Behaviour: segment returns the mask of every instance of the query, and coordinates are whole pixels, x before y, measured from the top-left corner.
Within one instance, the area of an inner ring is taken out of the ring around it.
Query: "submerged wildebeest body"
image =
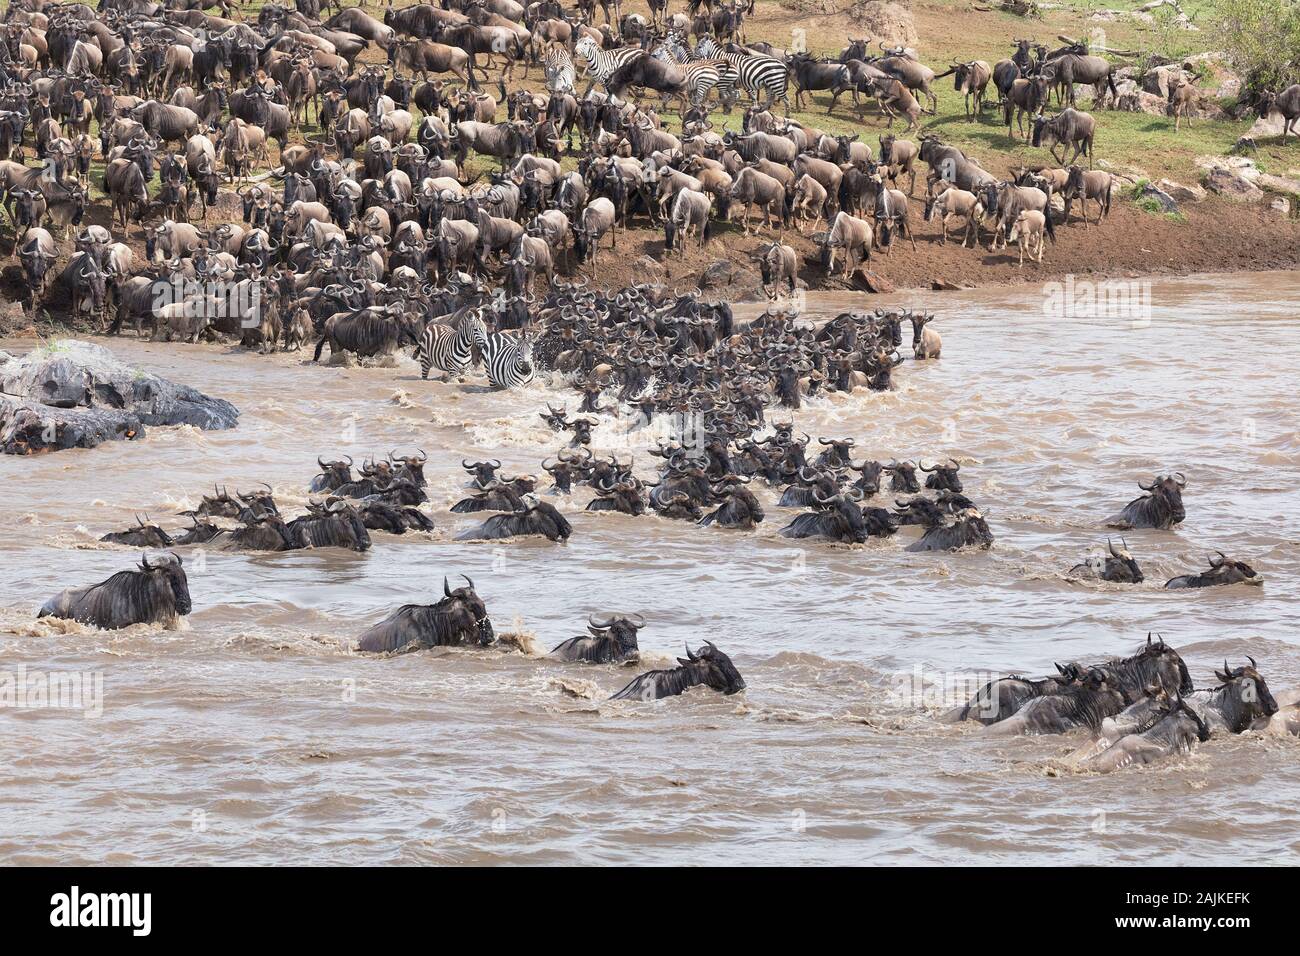
[[[552,541],[566,541],[572,532],[572,527],[560,512],[547,502],[536,500],[524,503],[519,510],[511,513],[494,515],[481,525],[458,536],[457,540],[490,540],[524,536],[543,536]]]
[[[495,636],[485,605],[476,592],[472,580],[465,576],[468,586],[452,590],[444,577],[444,598],[433,605],[405,605],[362,634],[358,641],[358,650],[370,652],[392,652],[400,650],[441,646],[485,646],[493,642]]]
[[[1142,583],[1144,576],[1138,564],[1129,551],[1126,543],[1122,542],[1122,547],[1117,548],[1109,538],[1106,545],[1110,554],[1097,556],[1071,568],[1070,574],[1078,578],[1130,584]]]
[[[1182,522],[1185,516],[1181,493],[1187,482],[1181,472],[1168,476],[1160,476],[1148,485],[1139,484],[1140,488],[1147,493],[1131,502],[1118,514],[1107,520],[1108,526],[1123,529],[1145,528],[1167,530]]]
[[[612,696],[610,700],[635,700],[648,701],[679,695],[692,687],[702,685],[729,696],[745,689],[745,682],[729,657],[718,649],[711,641],[706,641],[704,646],[693,652],[687,646],[687,658],[678,658],[678,667],[651,671],[640,675]]]
[[[1209,570],[1193,574],[1177,576],[1166,581],[1165,589],[1189,589],[1245,583],[1251,585],[1263,585],[1263,577],[1247,564],[1227,558],[1222,552],[1218,552],[1218,561],[1212,556],[1208,558]]]
[[[1057,733],[1078,725],[1079,708],[1101,701],[1100,706],[1110,706],[1105,695],[1099,698],[1080,693],[1079,688],[1097,689],[1104,683],[1107,689],[1118,694],[1121,708],[1141,699],[1153,686],[1168,694],[1190,695],[1194,688],[1185,663],[1177,652],[1161,639],[1153,641],[1148,633],[1147,642],[1137,654],[1092,665],[1073,663],[1057,666],[1058,674],[1036,680],[1015,676],[999,679],[984,685],[966,704],[947,714],[947,720],[976,720],[985,724],[997,724],[1017,715],[1037,698],[1072,693],[1076,699],[1059,704],[1037,705],[1038,711],[1021,721],[1011,733]]]
[[[610,615],[591,615],[588,624],[589,634],[568,639],[557,646],[550,652],[550,656],[562,661],[592,663],[625,663],[639,660],[638,631],[645,627],[645,619],[639,615]]]
[[[140,623],[157,623],[170,624],[180,617],[190,613],[192,608],[187,579],[180,557],[170,553],[152,564],[147,557],[140,562],[139,569],[119,572],[102,582],[88,587],[67,589],[41,606],[38,616],[70,619],[104,629],[117,629]]]

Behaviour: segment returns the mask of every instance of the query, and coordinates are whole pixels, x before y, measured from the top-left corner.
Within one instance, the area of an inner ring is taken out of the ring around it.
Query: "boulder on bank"
[[[0,352],[0,453],[27,454],[77,447],[91,448],[105,441],[141,438],[147,425],[189,425],[206,430],[232,428],[237,422],[239,411],[230,403],[125,364],[104,347],[74,340],[59,340],[19,358]]]

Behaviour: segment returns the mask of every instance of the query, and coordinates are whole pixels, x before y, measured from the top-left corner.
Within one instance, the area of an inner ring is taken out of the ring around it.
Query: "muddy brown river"
[[[1184,654],[1198,687],[1213,684],[1212,667],[1254,656],[1274,693],[1300,685],[1297,364],[1300,353],[1300,275],[1264,274],[1154,281],[1147,306],[1091,317],[1084,301],[1057,310],[1038,287],[891,297],[937,310],[944,358],[901,366],[893,393],[818,397],[793,416],[798,431],[857,439],[856,458],[953,457],[998,540],[989,553],[907,554],[915,529],[859,547],[785,540],[776,533],[796,512],[773,507],[757,533],[736,533],[654,518],[583,514],[589,491],[556,501],[575,526],[569,543],[453,541],[480,517],[447,512],[464,493],[461,458],[501,457],[505,473],[532,472],[560,443],[537,416],[547,400],[576,407],[576,392],[540,381],[516,393],[487,392],[477,373],[467,385],[423,382],[409,357],[388,368],[311,366],[308,354],[261,356],[223,347],[106,340],[122,359],[235,402],[243,414],[235,431],[152,428],[144,441],[0,462],[0,670],[102,676],[102,714],[46,707],[0,709],[0,862],[13,863],[1220,863],[1295,863],[1300,847],[1300,739],[1265,735],[1217,736],[1192,755],[1102,777],[1061,768],[1078,737],[995,739],[936,720],[963,683],[986,671],[1051,672],[1053,662],[1130,654],[1155,630]],[[253,555],[184,549],[195,611],[176,631],[140,626],[112,633],[34,617],[38,606],[61,587],[98,581],[138,559],[137,551],[96,541],[144,512],[167,528],[215,482],[242,489],[267,481],[286,512],[301,511],[317,456],[365,455],[424,448],[436,532],[395,537],[376,532],[368,554],[322,551]],[[544,651],[583,630],[587,614],[616,609],[643,613],[643,670],[709,638],[732,656],[749,688],[733,698],[698,689],[657,703],[603,701],[640,669],[552,664]],[[436,600],[445,574],[471,575],[507,645],[376,658],[349,651],[356,634],[400,604]],[[1106,541],[1104,523],[1157,471],[1185,472],[1187,520],[1176,530],[1126,533],[1147,580],[1139,586],[1074,584],[1065,573]],[[1165,578],[1202,568],[1214,549],[1250,563],[1267,578],[1264,586],[1163,592]],[[637,473],[650,479],[649,433],[603,417],[593,447],[637,455]],[[890,300],[814,297],[814,313]]]

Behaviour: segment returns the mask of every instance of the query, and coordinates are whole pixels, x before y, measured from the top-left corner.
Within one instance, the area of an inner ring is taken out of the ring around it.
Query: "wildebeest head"
[[[950,459],[950,465],[937,465],[927,468],[922,461],[921,470],[927,473],[925,487],[934,490],[947,490],[960,493],[964,487],[958,475],[961,466],[954,459]]]
[[[101,537],[100,541],[140,547],[162,548],[173,546],[173,540],[164,530],[157,526],[146,522],[145,518],[136,515],[137,526],[121,532],[112,532]]]
[[[1264,578],[1246,563],[1228,559],[1220,550],[1217,561],[1213,556],[1208,557],[1209,570],[1193,575],[1182,575],[1169,580],[1166,584],[1167,589],[1195,588],[1243,583],[1253,585],[1263,585]]]
[[[188,615],[192,609],[192,604],[182,560],[178,555],[170,552],[161,559],[151,563],[147,556],[141,559],[140,569],[150,582],[150,586],[156,588],[164,583],[170,590],[176,615],[181,616]]]
[[[1107,546],[1110,553],[1098,562],[1090,559],[1088,566],[1093,567],[1099,577],[1103,580],[1116,583],[1142,583],[1144,576],[1138,564],[1129,551],[1126,542],[1121,538],[1121,546],[1117,548],[1112,540],[1108,538]]]
[[[1274,715],[1278,710],[1278,706],[1263,677],[1259,674],[1255,660],[1248,655],[1249,665],[1231,669],[1225,659],[1223,672],[1215,670],[1215,675],[1222,685],[1218,692],[1221,711],[1232,732],[1240,732],[1248,728],[1255,719]]]
[[[495,481],[496,472],[501,468],[501,460],[479,461],[473,462],[463,459],[462,465],[471,475],[470,486],[483,489]]]
[[[745,682],[728,655],[722,652],[710,641],[706,640],[705,645],[692,654],[688,645],[686,659],[678,658],[678,663],[690,671],[696,684],[702,684],[729,696],[745,689]]]
[[[237,499],[230,496],[224,487],[214,487],[214,496],[204,495],[200,504],[196,511],[197,516],[216,517],[239,518],[243,507]]]
[[[462,575],[468,586],[451,590],[448,581],[444,576],[444,598],[435,605],[436,609],[446,612],[458,611],[473,622],[477,642],[481,645],[491,644],[494,639],[494,630],[482,599],[477,595],[473,581],[467,575]]]
[[[910,461],[899,462],[895,460],[884,466],[884,470],[890,472],[890,490],[894,492],[916,494],[920,492],[920,485],[916,475],[916,466]]]

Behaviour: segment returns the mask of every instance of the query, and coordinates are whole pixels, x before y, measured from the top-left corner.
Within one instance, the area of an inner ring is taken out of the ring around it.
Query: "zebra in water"
[[[677,65],[685,75],[692,105],[702,106],[712,90],[717,90],[720,102],[725,104],[734,93],[737,78],[735,70],[728,61],[721,59],[707,60],[695,55],[674,34],[670,35],[652,52],[652,56],[665,62]]]
[[[760,92],[767,92],[766,106],[770,109],[778,100],[784,104],[787,116],[791,106],[788,96],[789,74],[786,65],[776,58],[759,54],[725,52],[711,36],[701,38],[694,53],[703,58],[722,58],[730,63],[738,75],[739,87],[750,95],[757,105]]]
[[[434,368],[444,373],[444,380],[449,380],[452,375],[461,375],[473,364],[479,364],[474,350],[479,334],[486,330],[481,318],[473,312],[468,312],[459,319],[454,328],[436,321],[430,322],[425,328],[416,347],[414,356],[420,363],[422,379],[427,379],[430,369]]]
[[[607,51],[599,48],[595,40],[589,36],[583,36],[575,45],[575,53],[586,61],[586,68],[590,81],[583,97],[589,95],[597,82],[604,86],[615,72],[634,60],[646,55],[645,51],[639,48],[627,47]]]
[[[576,93],[576,69],[567,51],[559,47],[551,47],[544,55],[542,61],[546,88],[550,93],[558,95]]]
[[[476,340],[482,355],[489,384],[495,388],[512,388],[522,386],[533,380],[535,373],[533,358],[533,337],[527,333],[522,333],[517,336],[502,332],[487,333],[481,326],[476,331]]]

